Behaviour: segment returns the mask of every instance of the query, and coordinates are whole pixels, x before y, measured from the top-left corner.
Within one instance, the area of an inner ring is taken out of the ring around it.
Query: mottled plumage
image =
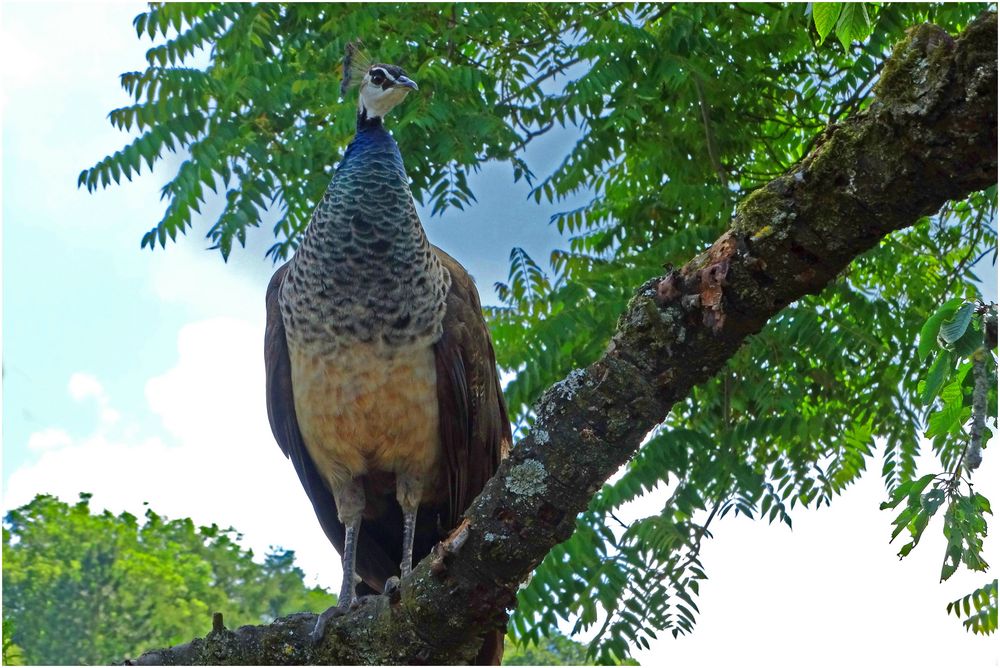
[[[340,607],[322,615],[316,633],[321,634],[328,615],[344,610],[354,596],[353,570],[361,577],[364,592],[381,592],[387,579],[407,571],[459,522],[462,513],[496,470],[512,441],[492,347],[473,281],[457,261],[428,243],[416,212],[397,145],[381,124],[381,116],[402,98],[394,88],[417,88],[396,66],[371,65],[361,84],[358,131],[314,215],[296,255],[276,272],[268,288],[265,345],[268,414],[275,438],[294,466],[325,533],[346,560]],[[502,629],[488,634],[478,660],[497,664],[502,653]],[[412,560],[405,555],[412,540]]]
[[[320,346],[332,353],[338,347],[355,343],[379,343],[392,347],[410,344],[429,345],[439,338],[450,277],[432,251],[416,213],[398,147],[381,123],[362,123],[332,181],[316,209],[304,239],[291,262],[289,276],[282,289],[282,312],[290,341],[311,347]]]

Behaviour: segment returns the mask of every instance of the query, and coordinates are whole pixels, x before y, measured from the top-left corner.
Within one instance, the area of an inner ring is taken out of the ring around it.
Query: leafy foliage
[[[155,647],[176,644],[209,632],[212,612],[221,611],[228,626],[267,622],[275,617],[305,610],[320,612],[336,602],[336,598],[321,588],[307,588],[291,551],[279,550],[266,555],[263,563],[253,561],[253,553],[239,546],[239,535],[231,529],[197,527],[189,520],[169,520],[147,509],[143,522],[131,514],[92,513],[88,494],[73,506],[43,494],[5,516],[3,534],[3,615],[5,659],[31,664],[70,665],[113,663]]]
[[[872,24],[864,3],[812,3],[812,13],[816,30],[819,35],[821,45],[833,29],[845,50],[850,50],[852,42],[863,40],[868,37],[872,29]]]
[[[995,422],[997,414],[996,340],[989,341],[988,320],[996,321],[996,305],[975,304],[956,298],[943,303],[927,320],[919,332],[918,357],[925,360],[937,346],[938,350],[918,388],[921,402],[928,405],[937,403],[942,407],[930,414],[925,435],[931,442],[941,462],[949,471],[904,482],[893,488],[890,500],[882,504],[882,509],[895,509],[905,500],[906,504],[894,520],[893,540],[906,528],[912,539],[900,549],[900,558],[907,556],[918,543],[931,518],[944,506],[943,529],[947,544],[941,575],[942,581],[951,577],[962,564],[973,571],[985,571],[989,567],[982,555],[983,540],[987,531],[987,515],[992,514],[989,499],[973,490],[971,474],[981,462],[981,451],[991,434],[986,425],[988,416]],[[968,616],[970,598],[976,601],[978,614],[965,622],[966,628],[978,633],[988,633],[996,628],[995,620],[991,627],[987,621],[997,615],[995,588],[991,600],[988,587],[967,596],[964,603]],[[957,602],[948,606],[948,611],[958,608]]]
[[[537,644],[526,643],[512,643],[509,635],[506,642],[503,660],[503,665],[594,665],[588,658],[586,645],[574,641],[562,635],[556,635]],[[639,665],[634,661],[627,661],[620,665]]]
[[[882,472],[889,490],[916,477],[921,433],[931,413],[916,400],[923,367],[911,351],[919,328],[946,295],[970,301],[979,295],[970,266],[995,247],[995,189],[956,204],[882,243],[821,294],[789,306],[729,362],[727,370],[700,388],[673,412],[616,481],[601,492],[569,541],[548,556],[523,594],[514,623],[519,633],[543,635],[564,615],[584,629],[598,623],[597,657],[606,661],[664,630],[687,633],[698,610],[691,603],[703,574],[696,557],[709,522],[731,512],[791,524],[794,506],[827,504],[861,475],[878,448],[883,450]],[[606,43],[590,43],[599,58],[590,74],[617,66],[610,89],[595,88],[590,99],[605,95],[599,119],[582,112],[584,134],[562,167],[540,184],[535,193],[567,195],[585,187],[597,193],[590,205],[555,217],[554,223],[569,236],[569,249],[553,253],[550,288],[513,300],[491,313],[500,357],[517,376],[507,387],[507,398],[521,426],[531,424],[531,404],[548,385],[600,355],[633,286],[696,254],[722,231],[740,198],[787,169],[806,153],[823,124],[863,108],[879,63],[906,25],[927,18],[946,25],[978,7],[922,8],[893,5],[871,8],[872,35],[864,44],[815,46],[799,21],[801,7],[754,7],[754,13],[708,5],[684,6],[646,20],[640,31],[619,26]],[[649,532],[636,541],[634,532],[615,531],[615,512],[652,489],[666,496],[661,514],[638,521]],[[586,109],[585,79],[571,84],[575,104]],[[650,556],[657,539],[674,550],[664,560]],[[642,615],[627,610],[626,601],[641,601]],[[629,86],[630,81],[656,82],[656,86]],[[660,586],[644,590],[646,579]]]
[[[909,25],[931,20],[954,33],[987,4],[823,3],[804,5],[683,4],[368,5],[156,5],[136,19],[137,31],[154,39],[147,70],[122,76],[135,105],[111,112],[112,123],[140,133],[131,144],[82,173],[79,182],[91,189],[105,186],[176,149],[186,158],[164,192],[166,215],[143,239],[150,248],[188,229],[209,188],[225,192],[226,209],[207,233],[224,256],[274,209],[275,259],[289,255],[354,128],[353,102],[338,100],[339,64],[345,41],[363,35],[378,58],[404,64],[421,88],[393,125],[417,197],[439,210],[473,201],[467,178],[484,160],[507,161],[515,179],[527,178],[537,201],[559,202],[571,195],[591,195],[586,206],[561,212],[550,221],[567,239],[544,267],[519,249],[512,251],[509,282],[495,286],[503,304],[489,312],[500,365],[515,376],[505,390],[513,418],[521,428],[532,424],[531,406],[546,387],[600,355],[634,286],[697,253],[724,230],[741,198],[787,170],[810,151],[822,129],[866,108],[882,62]],[[826,504],[860,477],[878,451],[890,499],[919,505],[899,528],[913,529],[944,507],[959,559],[973,566],[985,505],[964,489],[934,476],[913,497],[923,434],[949,473],[960,459],[974,373],[965,367],[977,318],[966,323],[962,305],[980,298],[973,267],[996,249],[996,187],[951,204],[862,257],[822,293],[789,306],[731,360],[725,372],[695,390],[650,436],[633,461],[599,493],[569,540],[551,552],[520,596],[512,628],[525,640],[553,637],[562,619],[597,633],[591,654],[603,663],[621,659],[663,630],[686,634],[696,620],[701,546],[712,522],[733,513],[791,524],[794,507]],[[576,127],[580,138],[552,174],[536,176],[522,157],[523,148],[555,125]],[[664,499],[661,511],[625,527],[615,518],[625,505],[648,493]],[[191,54],[208,56],[204,68],[188,65]],[[996,373],[992,353],[982,363]],[[995,419],[996,394],[987,402]],[[956,307],[940,316],[941,303]]]
[[[91,191],[131,177],[178,151],[184,158],[172,180],[162,190],[167,206],[162,219],[142,238],[143,247],[164,246],[189,228],[211,192],[223,194],[226,207],[206,234],[225,257],[236,243],[244,244],[247,228],[261,225],[267,211],[274,211],[277,242],[269,252],[276,259],[288,257],[354,131],[356,101],[340,99],[341,61],[346,43],[360,36],[370,37],[366,45],[383,61],[404,63],[421,88],[421,95],[403,107],[392,128],[405,156],[414,192],[437,211],[473,201],[467,175],[485,160],[508,161],[519,178],[532,175],[518,153],[534,133],[528,127],[538,121],[542,85],[565,68],[572,55],[559,36],[576,23],[601,14],[622,15],[626,9],[611,6],[541,5],[531,10],[451,5],[298,5],[215,3],[154,4],[134,21],[137,34],[159,41],[147,51],[147,70],[123,73],[120,82],[136,103],[112,111],[109,116],[115,127],[138,134],[127,146],[80,173],[79,184]],[[204,69],[186,64],[209,55],[209,64]]]
[[[2,661],[3,665],[25,665],[22,649],[14,642],[14,631],[16,624],[14,618],[3,618],[2,633]]]
[[[924,378],[919,381],[918,388],[921,402],[936,408],[928,416],[928,427],[925,433],[946,468],[954,468],[958,476],[961,472],[961,460],[969,450],[970,442],[964,427],[973,417],[977,378],[983,386],[985,413],[981,415],[985,432],[979,435],[979,443],[971,445],[980,449],[992,434],[985,426],[986,417],[996,419],[996,359],[991,346],[986,340],[985,317],[991,310],[995,318],[996,306],[979,308],[980,315],[974,319],[976,304],[953,298],[941,306],[927,321],[921,331],[918,355],[925,359],[935,347],[937,350]]]
[[[997,599],[998,583],[995,578],[993,581],[960,599],[948,604],[947,609],[948,613],[954,612],[955,616],[961,619],[964,613],[966,619],[962,621],[965,628],[977,634],[987,635],[996,631],[998,623],[998,604]],[[976,612],[972,612],[973,608]]]

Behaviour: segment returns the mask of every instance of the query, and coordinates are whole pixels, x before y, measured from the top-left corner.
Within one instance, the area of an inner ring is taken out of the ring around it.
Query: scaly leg
[[[343,580],[337,605],[328,609],[320,615],[313,631],[313,641],[317,642],[321,639],[326,626],[332,618],[345,614],[356,599],[356,555],[358,534],[365,504],[364,488],[359,480],[351,480],[345,484],[337,487],[332,491],[337,505],[339,519],[345,526],[345,538],[342,562],[343,568]]]
[[[401,565],[401,578],[406,578],[412,570],[414,531],[417,508],[411,509],[404,509],[404,531],[403,554]]]
[[[347,608],[356,600],[356,586],[357,582],[356,567],[357,534],[360,528],[361,518],[360,514],[345,523],[345,547],[342,561],[343,573],[343,578],[338,601],[338,607]]]
[[[397,477],[397,499],[402,509],[404,518],[404,531],[401,568],[401,579],[405,579],[412,570],[413,550],[416,517],[422,491],[422,478],[416,475],[401,472]]]

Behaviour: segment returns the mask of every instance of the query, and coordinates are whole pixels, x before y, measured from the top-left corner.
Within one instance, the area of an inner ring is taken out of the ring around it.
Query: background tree
[[[353,130],[353,103],[338,100],[339,63],[345,41],[362,35],[381,59],[405,63],[423,90],[394,125],[416,196],[439,210],[471,200],[466,176],[485,160],[508,161],[514,179],[531,178],[535,198],[555,201],[581,191],[594,195],[588,205],[553,217],[569,246],[553,253],[548,271],[518,248],[512,252],[510,280],[496,287],[504,305],[490,313],[500,364],[517,375],[506,390],[512,416],[523,430],[534,423],[532,408],[547,386],[600,356],[636,285],[701,251],[726,228],[747,194],[793,167],[829,134],[821,131],[868,106],[882,64],[906,27],[928,19],[955,33],[987,6],[815,3],[810,11],[803,5],[368,5],[157,5],[135,19],[137,32],[154,39],[147,70],[121,76],[136,105],[110,112],[113,124],[141,134],[127,146],[81,174],[79,184],[98,189],[153,164],[168,150],[183,150],[186,158],[165,190],[165,217],[142,239],[145,246],[163,245],[190,226],[209,189],[224,191],[227,205],[207,234],[225,257],[249,228],[275,216],[273,258],[288,257]],[[974,430],[988,438],[987,417],[996,417],[994,345],[969,347],[986,333],[986,308],[966,320],[980,294],[972,268],[996,250],[996,186],[954,203],[883,241],[820,292],[789,305],[730,360],[722,374],[698,387],[654,431],[619,479],[605,486],[578,520],[574,536],[551,552],[520,596],[512,627],[520,637],[535,639],[552,634],[561,616],[598,633],[595,647],[602,661],[622,657],[657,631],[688,632],[695,621],[702,541],[714,519],[735,512],[789,523],[794,506],[830,504],[878,456],[891,505],[907,501],[896,524],[917,538],[939,508],[953,539],[946,563],[984,570],[980,552],[989,502],[968,487],[973,466],[964,466]],[[581,137],[556,172],[538,179],[520,155],[524,147],[556,124],[577,126]],[[661,512],[622,528],[614,517],[619,507],[662,484],[670,491]],[[986,611],[983,631],[995,628],[995,586],[970,595]],[[928,478],[915,468],[926,435],[941,464]],[[931,362],[916,345],[921,329],[944,346]],[[187,67],[184,62],[205,47],[212,50],[206,67]],[[979,395],[983,420],[971,416]]]
[[[519,644],[508,641],[506,645],[503,660],[503,665],[594,665],[592,658],[589,654],[587,645],[572,640],[565,636],[559,634],[545,639],[536,644]],[[622,665],[640,665],[635,660],[625,660]]]
[[[82,665],[118,662],[137,656],[152,644],[174,644],[204,632],[213,612],[223,610],[230,624],[265,624],[282,615],[305,610],[320,612],[337,599],[320,587],[306,587],[292,552],[278,549],[264,556],[263,563],[256,562],[252,551],[241,548],[236,530],[195,526],[189,519],[169,520],[148,509],[142,520],[128,513],[91,512],[87,493],[73,506],[44,494],[5,516],[3,534],[3,569],[5,649],[8,639],[21,653],[4,655],[26,664]]]

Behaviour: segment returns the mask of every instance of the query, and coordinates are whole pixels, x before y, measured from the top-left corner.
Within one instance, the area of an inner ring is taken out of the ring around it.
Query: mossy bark
[[[242,664],[334,664],[467,663],[474,655],[486,630],[504,627],[519,586],[552,547],[572,534],[575,519],[606,479],[634,454],[642,439],[692,387],[716,373],[745,341],[788,303],[821,289],[853,260],[890,234],[937,210],[942,204],[997,182],[997,49],[996,14],[987,11],[955,39],[932,25],[917,26],[892,53],[869,109],[825,130],[811,153],[787,173],[749,196],[739,207],[730,229],[708,249],[680,269],[642,284],[619,321],[618,329],[601,359],[551,387],[536,404],[537,421],[466,513],[466,521],[430,556],[422,561],[396,597],[370,597],[347,615],[332,622],[322,643],[310,645],[313,614],[293,615],[266,626],[214,631],[202,640],[141,656],[135,663]]]

